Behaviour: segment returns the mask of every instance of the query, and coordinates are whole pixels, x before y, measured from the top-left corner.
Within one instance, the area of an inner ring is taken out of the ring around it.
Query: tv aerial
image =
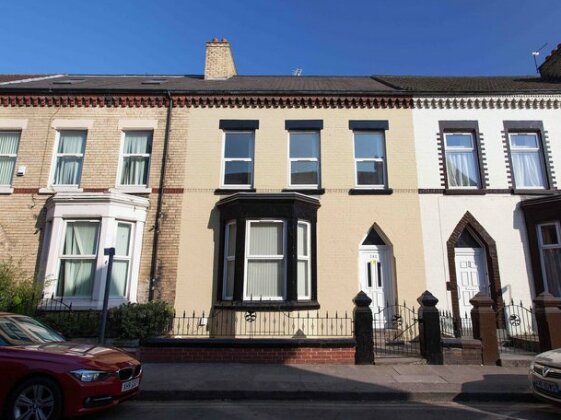
[[[531,52],[533,53],[531,53],[533,57],[536,71],[536,73],[539,73],[538,67],[537,58],[540,54],[540,53],[548,44],[549,43],[545,43],[537,50]]]

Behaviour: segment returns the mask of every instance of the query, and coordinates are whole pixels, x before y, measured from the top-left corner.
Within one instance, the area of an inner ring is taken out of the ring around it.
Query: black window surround
[[[219,129],[224,130],[255,130],[259,129],[259,120],[219,120]]]
[[[295,309],[316,309],[320,307],[317,298],[317,246],[316,233],[317,213],[320,203],[318,199],[297,193],[246,193],[242,192],[234,194],[219,201],[216,205],[220,213],[220,235],[216,295],[216,307],[237,309],[256,310]],[[248,301],[243,299],[243,292],[245,275],[246,229],[248,220],[258,220],[261,219],[280,219],[286,222],[286,299],[281,301]],[[298,300],[297,281],[297,239],[298,221],[304,221],[310,224],[310,237],[311,291],[309,300]],[[224,261],[226,226],[230,222],[236,222],[236,235],[233,294],[232,300],[223,300],[224,274]]]
[[[285,130],[323,130],[323,120],[285,120]]]
[[[439,142],[441,158],[441,167],[444,178],[444,194],[451,195],[482,195],[486,193],[487,186],[487,182],[483,166],[483,156],[481,146],[481,136],[479,130],[478,121],[466,120],[468,121],[439,121],[439,131],[440,137]],[[475,144],[477,163],[477,169],[479,177],[479,186],[476,188],[461,188],[450,186],[448,179],[448,172],[446,160],[445,133],[464,132],[472,134]]]
[[[353,188],[349,190],[349,195],[389,195],[393,194],[393,189],[389,188],[388,167],[388,162],[386,138],[384,132],[384,170],[385,188]],[[349,120],[349,129],[353,131],[385,131],[389,130],[389,120]]]
[[[552,175],[551,168],[549,164],[549,155],[544,140],[544,127],[542,121],[505,121],[503,123],[505,134],[505,140],[508,153],[508,163],[511,176],[511,193],[525,195],[542,195],[554,192],[553,187]],[[510,134],[515,133],[522,133],[525,132],[536,133],[541,152],[540,156],[543,165],[546,185],[543,189],[529,189],[517,188],[513,169],[512,152],[510,142]]]

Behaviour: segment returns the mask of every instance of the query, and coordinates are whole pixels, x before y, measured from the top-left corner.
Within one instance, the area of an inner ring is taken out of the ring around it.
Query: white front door
[[[461,317],[469,316],[473,305],[468,301],[481,291],[489,295],[489,289],[487,277],[487,273],[485,259],[485,251],[481,248],[455,248],[455,258],[456,272],[458,291],[459,308]]]
[[[387,304],[394,305],[393,288],[391,270],[390,252],[387,246],[369,246],[369,249],[361,249],[359,253],[359,273],[360,289],[366,293],[372,300],[371,307],[374,317],[374,328],[383,328],[386,321],[387,315],[383,309]]]

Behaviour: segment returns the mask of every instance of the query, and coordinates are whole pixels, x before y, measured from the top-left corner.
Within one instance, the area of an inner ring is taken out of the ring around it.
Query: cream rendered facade
[[[185,119],[187,128],[186,167],[179,249],[178,274],[175,303],[176,311],[209,311],[217,299],[217,292],[220,253],[219,211],[215,204],[228,194],[215,192],[221,185],[224,131],[219,128],[220,120],[259,120],[259,127],[255,132],[254,167],[254,187],[257,193],[280,193],[289,186],[288,150],[289,133],[285,128],[285,120],[323,120],[323,128],[320,133],[321,167],[321,186],[326,192],[318,196],[321,206],[317,212],[317,298],[321,311],[351,311],[352,299],[360,289],[358,270],[359,247],[373,225],[390,241],[393,252],[393,279],[398,300],[412,305],[425,288],[424,268],[413,137],[412,113],[410,109],[330,108],[236,108],[224,106],[211,108],[194,107],[182,109],[174,114],[174,119]],[[349,129],[349,120],[387,120],[390,127],[386,131],[388,186],[394,193],[390,195],[350,195],[349,190],[355,188],[355,164],[353,152],[353,131]]]
[[[561,161],[561,125],[558,106],[544,106],[545,101],[559,99],[559,97],[519,95],[521,96],[464,98],[456,97],[456,101],[462,101],[463,106],[446,106],[447,98],[431,97],[432,107],[424,99],[417,101],[413,113],[418,176],[420,192],[420,202],[427,287],[440,301],[439,309],[453,309],[452,294],[447,285],[450,281],[452,268],[447,242],[464,216],[468,211],[494,241],[496,246],[496,259],[503,301],[508,304],[511,300],[529,305],[535,295],[524,217],[519,204],[522,200],[535,197],[511,192],[513,186],[507,146],[508,136],[505,132],[504,121],[542,121],[544,130],[545,147],[550,161],[546,162],[553,174]],[[483,165],[487,191],[486,195],[452,195],[442,192],[444,188],[439,125],[440,121],[477,121],[482,152],[482,158],[479,163]],[[552,174],[550,192],[557,188],[556,177]],[[475,106],[476,101],[497,104],[493,106]],[[487,263],[487,277],[493,276],[492,269]]]

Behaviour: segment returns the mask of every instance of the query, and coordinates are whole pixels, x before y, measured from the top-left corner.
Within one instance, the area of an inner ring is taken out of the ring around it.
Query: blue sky
[[[539,62],[561,41],[561,1],[557,0],[298,0],[158,0],[92,0],[88,1],[0,0],[2,36],[0,43],[0,73],[169,74],[199,74],[203,72],[205,42],[215,37],[225,37],[231,42],[238,73],[244,75],[289,75],[294,68],[303,68],[303,75],[360,75],[381,74],[434,75],[482,75],[535,74],[531,52],[546,43]]]

